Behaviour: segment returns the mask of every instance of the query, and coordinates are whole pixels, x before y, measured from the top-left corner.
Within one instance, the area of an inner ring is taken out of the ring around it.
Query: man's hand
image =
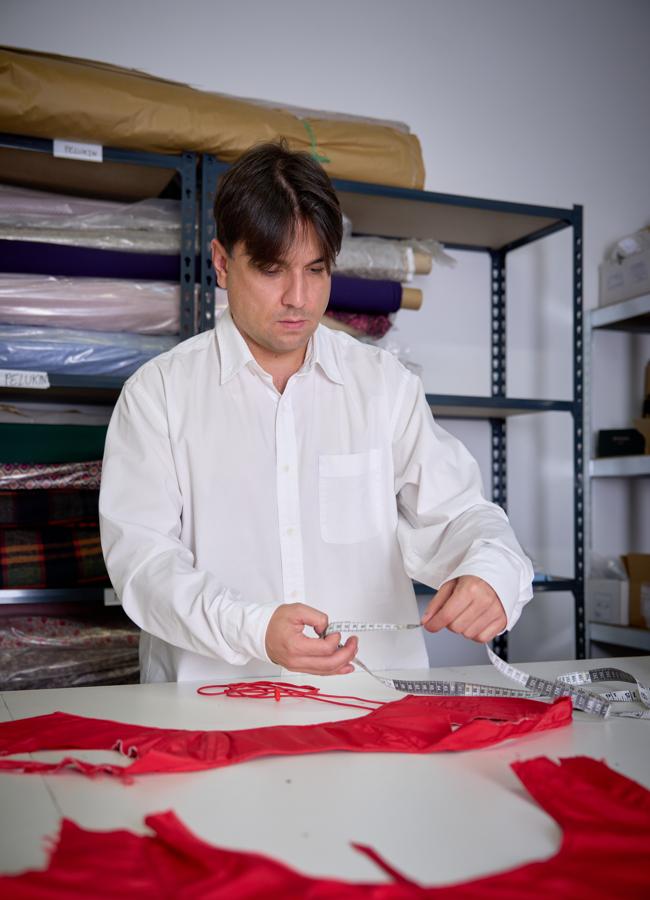
[[[444,583],[430,602],[421,620],[425,629],[431,632],[437,632],[444,628],[477,642],[484,643],[489,641],[505,629],[507,622],[506,614],[497,594],[487,582],[477,576],[465,575]]]
[[[351,661],[357,653],[358,641],[355,636],[349,637],[344,646],[339,649],[340,633],[334,633],[323,639],[306,637],[303,633],[304,625],[310,625],[319,635],[326,630],[328,623],[326,614],[304,604],[284,604],[277,608],[271,617],[266,631],[265,644],[267,653],[272,662],[289,670],[316,675],[334,675],[347,674],[354,671]]]

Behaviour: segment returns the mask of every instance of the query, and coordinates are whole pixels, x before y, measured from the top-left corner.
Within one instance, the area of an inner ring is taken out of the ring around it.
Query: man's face
[[[226,287],[231,315],[254,355],[270,353],[274,355],[297,354],[304,350],[325,311],[329,299],[331,279],[326,269],[320,246],[312,227],[297,228],[294,242],[285,258],[267,270],[261,269],[252,261],[242,241],[235,245],[231,256],[227,255],[221,244],[216,240],[212,242],[213,261],[221,287]]]

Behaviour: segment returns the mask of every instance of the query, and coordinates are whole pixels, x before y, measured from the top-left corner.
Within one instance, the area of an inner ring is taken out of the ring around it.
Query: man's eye
[[[280,270],[280,269],[276,268],[272,269],[268,268],[263,268],[259,270],[265,275],[271,276],[279,274]]]
[[[325,268],[323,267],[315,267],[310,269],[311,272],[315,274],[321,274],[325,272]]]

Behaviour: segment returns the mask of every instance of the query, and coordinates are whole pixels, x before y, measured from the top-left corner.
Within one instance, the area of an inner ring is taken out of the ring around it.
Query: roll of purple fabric
[[[17,273],[114,278],[171,280],[178,280],[180,272],[180,257],[176,255],[139,253],[27,241],[9,240],[2,239],[0,243],[0,271]]]
[[[329,306],[332,310],[383,315],[398,311],[401,305],[402,285],[392,281],[355,278],[345,276],[333,275]]]

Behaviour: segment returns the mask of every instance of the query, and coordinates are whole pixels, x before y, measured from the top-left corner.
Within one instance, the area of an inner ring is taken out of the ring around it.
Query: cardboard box
[[[650,250],[646,250],[625,258],[619,262],[605,261],[600,265],[600,282],[599,305],[603,306],[633,298],[650,292]]]
[[[650,629],[650,554],[628,554],[622,557],[629,577],[629,624],[634,627]]]
[[[628,580],[604,579],[589,579],[587,583],[587,616],[589,621],[620,625],[629,625],[629,584]]]
[[[644,436],[645,442],[645,453],[646,455],[650,454],[650,417],[645,417],[633,420],[634,428]]]

